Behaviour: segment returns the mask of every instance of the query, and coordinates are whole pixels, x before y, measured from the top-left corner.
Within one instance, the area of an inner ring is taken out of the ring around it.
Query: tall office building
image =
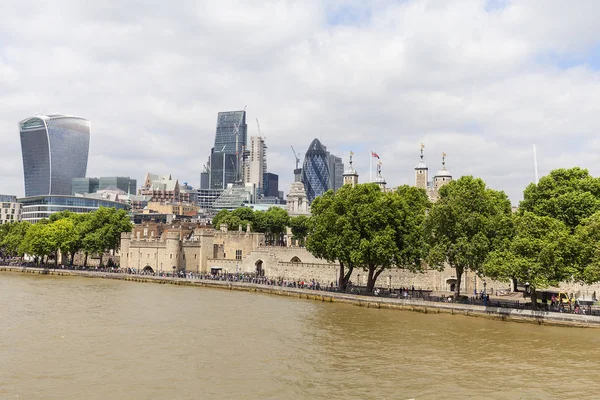
[[[343,186],[343,175],[344,165],[341,158],[330,154],[322,143],[318,139],[314,139],[306,153],[303,165],[301,179],[304,185],[308,201],[311,202],[318,196],[331,189],[335,191]]]
[[[259,196],[264,195],[264,177],[267,171],[266,148],[267,148],[263,137],[258,136],[252,136],[250,139],[249,156],[244,166],[244,183],[253,183],[257,189],[257,195]]]
[[[22,151],[25,189],[25,196],[50,195],[71,195],[73,178],[83,178],[86,174],[89,150],[90,130],[90,121],[80,117],[60,115],[37,115],[20,121],[19,126]]]
[[[217,189],[226,187],[228,183],[234,183],[238,180],[243,180],[243,171],[241,157],[247,144],[247,136],[246,111],[229,111],[227,112],[219,112],[217,122],[214,146],[211,153],[210,162],[210,182],[209,187]]]
[[[273,173],[264,173],[264,180],[263,195],[266,197],[280,197],[279,193],[278,182],[278,175]]]
[[[343,186],[344,165],[341,157],[329,154],[328,158],[329,164],[329,189],[336,191]]]
[[[328,154],[325,148],[318,139],[314,139],[310,145],[305,157],[302,170],[302,179],[309,202],[312,202],[317,196],[321,195],[328,190],[329,180],[329,161]]]

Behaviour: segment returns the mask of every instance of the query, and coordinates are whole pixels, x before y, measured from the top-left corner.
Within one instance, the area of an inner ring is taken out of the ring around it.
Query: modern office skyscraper
[[[86,174],[89,150],[90,130],[90,120],[79,117],[60,115],[37,115],[20,121],[19,126],[22,151],[25,189],[25,196],[48,195],[71,195],[73,178],[83,178]]]
[[[330,153],[328,157],[329,161],[329,189],[336,191],[343,186],[343,181],[344,165],[341,157],[336,156],[331,154]]]
[[[331,189],[335,191],[343,186],[343,175],[344,165],[341,158],[330,154],[322,143],[318,139],[314,139],[306,153],[302,170],[302,179],[309,202],[311,202],[318,196]]]
[[[265,173],[264,178],[263,195],[266,197],[279,197],[279,191],[278,182],[279,178],[277,174],[271,173]]]
[[[257,189],[257,196],[264,195],[264,176],[267,171],[266,150],[267,148],[263,137],[259,136],[252,136],[250,139],[249,156],[244,166],[244,183],[253,183]]]
[[[219,112],[217,122],[214,146],[211,154],[210,165],[210,188],[222,189],[229,183],[234,183],[239,179],[243,179],[242,174],[242,164],[240,159],[247,144],[247,134],[246,111],[237,111]],[[223,183],[223,177],[225,177],[225,181]]]
[[[325,148],[318,139],[314,139],[310,145],[306,153],[302,170],[302,179],[309,202],[312,202],[317,196],[321,195],[329,189],[329,161],[328,154]]]

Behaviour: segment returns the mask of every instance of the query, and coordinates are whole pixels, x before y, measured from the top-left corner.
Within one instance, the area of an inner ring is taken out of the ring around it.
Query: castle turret
[[[125,269],[130,267],[129,262],[130,243],[132,235],[129,231],[121,233],[120,248],[120,264],[121,268]]]
[[[425,145],[421,143],[421,149],[420,160],[418,164],[415,168],[415,186],[418,188],[427,189],[428,185],[428,168],[424,161],[424,155],[423,153]]]
[[[176,231],[168,231],[166,234],[166,252],[165,256],[167,264],[163,266],[165,272],[176,272],[181,269],[179,261],[180,257],[180,232]]]
[[[445,163],[446,153],[442,153],[442,169],[437,172],[434,178],[433,186],[436,190],[440,188],[442,186],[452,181],[452,176],[446,168]]]
[[[382,162],[380,161],[379,160],[377,167],[377,172],[376,176],[375,181],[379,186],[382,192],[385,192],[386,190],[386,182],[381,173]]]
[[[354,153],[350,151],[349,162],[349,168],[345,171],[343,175],[343,179],[344,185],[350,185],[353,187],[358,184],[358,175],[356,171],[354,170],[353,166],[353,162],[352,158]]]

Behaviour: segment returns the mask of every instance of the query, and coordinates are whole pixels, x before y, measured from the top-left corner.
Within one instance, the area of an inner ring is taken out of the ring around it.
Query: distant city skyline
[[[521,199],[523,189],[534,180],[532,145],[537,144],[540,178],[555,168],[581,166],[600,177],[600,143],[597,139],[600,110],[600,28],[594,18],[600,10],[599,2],[582,0],[575,5],[563,2],[474,1],[450,0],[438,3],[423,0],[344,2],[268,0],[259,4],[181,3],[177,8],[151,2],[141,8],[132,0],[124,0],[110,9],[89,2],[75,7],[65,0],[43,3],[22,0],[6,6],[0,16],[0,76],[0,144],[3,150],[0,172],[1,192],[24,196],[22,160],[16,125],[21,118],[38,113],[61,113],[84,116],[94,124],[86,176],[129,176],[141,182],[146,171],[164,171],[197,187],[200,174],[215,143],[215,117],[218,111],[247,109],[247,135],[259,135],[253,119],[258,118],[269,148],[269,170],[279,175],[279,188],[287,192],[293,179],[294,160],[290,145],[302,153],[316,136],[335,154],[342,156],[352,150],[361,182],[368,181],[370,150],[380,154],[388,187],[411,183],[420,143],[427,144],[428,165],[439,165],[442,152],[446,152],[453,176],[472,175],[483,178],[491,188],[507,191],[514,205]]]

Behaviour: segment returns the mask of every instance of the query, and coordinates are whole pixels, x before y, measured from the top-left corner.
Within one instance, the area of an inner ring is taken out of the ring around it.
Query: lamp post
[[[484,306],[487,306],[487,301],[486,288],[487,284],[485,280],[484,279],[483,286],[484,288],[483,292]]]
[[[176,266],[174,266],[172,267],[173,271],[173,279],[175,279],[175,274]]]
[[[361,282],[360,281],[360,274],[357,275],[358,286],[360,287]]]
[[[391,283],[392,279],[392,275],[390,274],[388,278],[389,278],[389,291],[391,295],[391,287],[392,289]]]

